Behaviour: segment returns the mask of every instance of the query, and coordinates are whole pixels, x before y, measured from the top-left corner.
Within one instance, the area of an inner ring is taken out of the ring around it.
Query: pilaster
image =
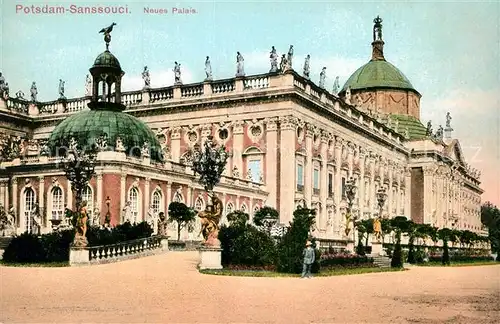
[[[120,191],[120,208],[119,215],[120,225],[124,221],[122,213],[123,209],[124,209],[127,198],[126,185],[126,174],[124,173],[121,174]]]
[[[312,198],[312,190],[313,186],[312,175],[313,170],[312,159],[313,152],[312,151],[313,138],[314,134],[312,125],[308,123],[306,126],[305,135],[306,162],[305,163],[304,186],[304,197],[309,208],[312,208],[311,204]]]
[[[327,155],[328,155],[328,139],[329,141],[328,134],[322,130],[321,137],[321,146],[320,150],[321,158],[320,185],[320,200],[322,208],[321,209],[321,213],[319,222],[319,226],[320,230],[326,230],[327,210],[328,186],[327,180],[328,178]]]
[[[145,178],[144,192],[144,196],[143,201],[144,201],[143,208],[143,220],[147,220],[149,208],[150,206],[150,184],[151,178],[147,177],[148,178]]]
[[[280,178],[279,176],[280,200],[279,208],[280,216],[280,222],[287,224],[292,221],[293,217],[296,184],[295,165],[295,138],[297,119],[292,116],[285,116],[280,118],[280,145],[279,149],[280,153]]]
[[[182,128],[178,126],[177,127],[173,127],[171,134],[171,153],[172,161],[179,163],[180,159],[180,142],[181,140]]]
[[[335,227],[333,232],[337,232],[340,230],[341,222],[343,221],[340,206],[341,201],[342,197],[342,186],[341,175],[342,155],[342,151],[343,139],[336,135],[335,140],[335,146],[334,151],[336,163],[335,165],[334,184],[334,193],[335,191],[334,198],[336,207],[337,214],[333,223]]]
[[[363,217],[364,215],[363,216],[365,209],[365,192],[368,188],[365,188],[365,164],[366,150],[360,146],[359,151],[359,155],[358,157],[359,159],[360,177],[358,182],[359,186],[359,202],[360,216]]]
[[[38,200],[40,210],[43,210],[45,206],[45,200],[44,185],[45,187],[44,180],[44,176],[39,176],[38,179],[39,183],[38,196],[39,197]],[[41,216],[46,218],[42,219],[42,224],[48,224],[48,218],[47,220],[48,215],[45,213],[46,214]]]
[[[18,178],[13,176],[12,181],[12,205],[14,209],[16,216],[16,224],[20,229],[20,223],[21,217],[20,212],[21,208],[19,208],[18,201]]]
[[[100,212],[102,216],[103,214],[102,210],[103,211],[104,210],[103,205],[103,175],[102,173],[98,173],[96,176],[96,205]]]
[[[269,194],[266,204],[271,207],[277,208],[277,183],[278,179],[277,168],[277,162],[278,164],[277,155],[278,144],[277,137],[278,133],[277,131],[278,123],[278,119],[275,117],[266,119],[266,146],[265,167],[264,180],[266,188]],[[293,164],[295,165],[295,161]]]
[[[169,205],[172,200],[172,186],[170,182],[166,183],[166,191],[165,208],[165,214],[168,219],[168,209]]]
[[[411,168],[409,167],[405,167],[404,174],[405,187],[404,190],[404,215],[410,218],[411,219],[413,219],[411,212]]]
[[[233,122],[233,131],[232,129],[233,137],[233,148],[232,150],[233,154],[232,159],[233,157],[233,169],[236,165],[236,167],[239,171],[241,177],[245,176],[244,175],[243,165],[243,160],[242,156],[244,144],[244,121],[241,120]]]
[[[72,209],[73,209],[73,198],[72,185],[70,181],[68,179],[67,182],[67,194],[66,192],[67,200],[67,208]]]

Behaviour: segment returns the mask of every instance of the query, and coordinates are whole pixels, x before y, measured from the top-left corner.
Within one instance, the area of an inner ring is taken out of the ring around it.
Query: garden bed
[[[200,273],[204,274],[215,275],[230,276],[253,277],[292,277],[299,278],[301,274],[282,273],[274,271],[252,270],[239,270],[224,269],[220,270],[200,270]],[[343,275],[349,275],[370,273],[403,271],[407,269],[391,268],[365,267],[367,268],[332,268],[325,270],[313,275],[313,277],[323,277]]]

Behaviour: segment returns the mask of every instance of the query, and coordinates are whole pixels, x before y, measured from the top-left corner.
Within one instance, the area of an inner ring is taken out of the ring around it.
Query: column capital
[[[145,180],[145,181],[148,185],[151,180],[151,178],[150,177],[146,177]]]
[[[321,142],[322,144],[326,144],[326,145],[328,144],[330,140],[332,135],[328,132],[324,130],[321,130]]]
[[[45,181],[45,177],[44,176],[40,176],[39,175],[38,180],[40,183],[44,183]]]
[[[234,135],[243,134],[244,130],[244,128],[245,122],[242,120],[237,120],[232,122],[233,133]]]
[[[266,131],[270,132],[273,131],[277,131],[278,127],[278,121],[279,121],[277,117],[269,117],[271,118],[266,118],[265,117],[264,122],[266,126]]]
[[[176,126],[172,128],[171,135],[171,139],[176,139],[176,140],[181,138],[182,128],[183,127],[178,126]]]
[[[280,124],[280,128],[283,130],[295,130],[298,123],[298,118],[295,117],[291,115],[287,116],[283,116],[279,118]]]
[[[101,173],[99,173],[96,175],[96,179],[100,181],[103,179],[103,174]]]

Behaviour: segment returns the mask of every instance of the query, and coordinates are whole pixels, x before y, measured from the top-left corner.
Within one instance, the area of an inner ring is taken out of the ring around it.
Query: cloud
[[[175,79],[173,70],[161,70],[163,71],[156,72],[150,71],[151,81],[151,87],[155,88],[171,86],[173,85]],[[123,91],[128,91],[139,90],[143,88],[144,82],[141,75],[126,75],[122,78],[122,87]],[[181,81],[185,84],[196,82],[196,80],[193,80],[193,73],[188,69],[181,66]]]

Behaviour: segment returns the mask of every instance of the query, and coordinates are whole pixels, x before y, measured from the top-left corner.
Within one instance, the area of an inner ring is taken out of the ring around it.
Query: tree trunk
[[[177,241],[180,241],[181,227],[181,226],[180,222],[177,222],[178,227],[178,231],[176,232],[178,232],[178,236]]]

